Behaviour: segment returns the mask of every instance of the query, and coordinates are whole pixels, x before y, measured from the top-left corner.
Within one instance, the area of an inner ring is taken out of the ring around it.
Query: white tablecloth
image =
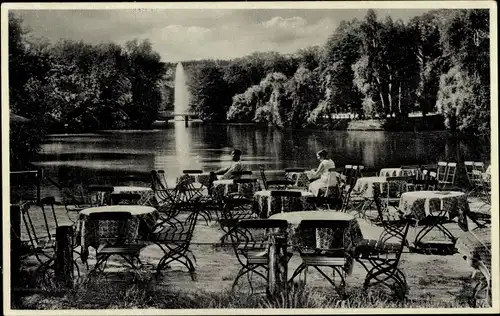
[[[272,215],[277,213],[286,212],[294,212],[306,210],[310,210],[315,208],[314,204],[309,203],[307,200],[308,197],[313,197],[313,193],[307,191],[297,190],[285,190],[288,191],[301,192],[301,197],[271,197],[271,190],[263,190],[255,192],[254,197],[255,204],[254,205],[254,212],[263,218],[268,218]]]
[[[417,169],[411,169],[393,168],[384,168],[380,170],[379,175],[379,176],[384,177],[390,177],[409,176],[413,176],[417,174]]]
[[[452,191],[416,191],[412,192],[406,192],[401,195],[399,206],[400,210],[407,215],[413,215],[418,221],[432,215],[436,216],[442,211],[447,213],[450,218],[458,217],[458,221],[459,225],[463,230],[467,230],[467,214],[469,210],[469,205],[467,201],[467,196],[464,192]]]
[[[368,198],[372,198],[373,196],[373,183],[377,183],[381,185],[381,192],[383,191],[382,184],[387,182],[386,181],[386,177],[361,177],[363,178],[358,178],[355,185],[353,189],[353,191],[359,194],[364,197]]]

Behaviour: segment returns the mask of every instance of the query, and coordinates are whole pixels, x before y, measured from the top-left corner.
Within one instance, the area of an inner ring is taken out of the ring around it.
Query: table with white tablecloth
[[[289,244],[293,247],[328,249],[332,249],[344,246],[347,254],[345,267],[349,274],[351,273],[357,246],[363,243],[363,240],[378,240],[382,233],[383,229],[377,227],[365,220],[357,218],[347,213],[324,210],[319,210],[315,211],[306,211],[275,214],[268,218],[286,220],[288,223],[288,234]],[[299,230],[300,224],[303,220],[325,220],[338,222],[338,228],[319,228],[315,230]]]
[[[373,196],[373,184],[380,184],[381,190],[382,193],[383,189],[383,184],[387,182],[385,177],[375,176],[373,177],[364,177],[358,178],[353,189],[353,192],[364,197],[368,198],[372,198]]]
[[[412,216],[419,221],[423,220],[430,216],[437,216],[441,214],[446,214],[450,220],[454,218],[458,218],[458,224],[464,231],[468,230],[467,215],[470,210],[467,199],[467,195],[463,192],[453,191],[416,191],[414,192],[406,192],[402,194],[400,199],[399,208],[404,214]]]
[[[454,191],[416,191],[414,192],[406,192],[401,195],[399,206],[399,210],[404,214],[413,217],[417,222],[415,227],[416,233],[414,241],[414,246],[416,249],[433,248],[437,249],[439,242],[443,246],[449,245],[454,246],[457,239],[455,235],[444,224],[456,218],[458,226],[464,231],[468,231],[468,217],[470,211],[466,193]],[[447,241],[445,244],[436,240],[432,235],[427,235],[432,231],[439,232],[441,236],[445,237]],[[425,236],[429,236],[432,238],[424,241]]]
[[[260,184],[256,181],[257,182],[239,183],[234,183],[234,179],[225,179],[221,180],[215,180],[213,183],[213,190],[216,197],[226,196],[231,193],[239,193],[246,196],[251,197],[255,194],[256,191],[260,190]]]
[[[299,197],[284,197],[280,196],[272,197],[270,190],[255,191],[254,198],[254,212],[262,218],[267,218],[274,214],[284,212],[294,212],[315,209],[315,204],[308,201],[313,195],[311,192],[300,190],[287,190],[285,191],[300,192],[301,196]]]
[[[380,170],[379,175],[381,177],[392,177],[411,176],[416,176],[417,174],[417,169],[413,169],[393,168],[384,168]]]
[[[91,246],[97,249],[99,240],[110,238],[116,238],[118,227],[118,223],[112,220],[104,221],[106,226],[104,229],[94,222],[88,219],[90,214],[94,213],[109,212],[128,212],[133,216],[128,224],[128,233],[127,240],[136,241],[146,241],[159,216],[158,211],[154,208],[149,206],[133,205],[113,205],[111,206],[105,206],[93,207],[85,209],[80,212],[76,230],[77,236],[76,240],[82,248],[82,260],[86,259],[88,255],[88,247]],[[98,235],[98,231],[105,232],[104,236]],[[100,226],[105,224],[99,223]]]
[[[148,187],[130,186],[114,186],[113,189],[113,193],[130,193],[139,194],[140,196],[140,200],[138,201],[138,205],[152,205],[153,192],[152,188]]]

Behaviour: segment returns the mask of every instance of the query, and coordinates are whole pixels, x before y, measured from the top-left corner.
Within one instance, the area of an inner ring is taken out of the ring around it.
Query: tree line
[[[369,10],[363,20],[342,21],[324,45],[302,49],[294,54],[285,55],[272,52],[258,53],[223,63],[209,60],[189,63],[185,67],[191,75],[192,108],[204,121],[263,122],[278,126],[299,128],[318,125],[325,117],[331,119],[337,113],[353,113],[362,118],[378,118],[395,117],[403,122],[410,112],[421,112],[424,116],[431,112],[443,114],[446,127],[453,131],[468,133],[489,133],[490,82],[489,73],[489,10],[437,10],[415,17],[406,23],[400,20],[394,21],[390,16],[380,21],[373,10]]]
[[[435,111],[444,117],[446,127],[453,131],[468,133],[489,133],[490,94],[489,61],[489,10],[437,10],[415,17],[406,23],[400,20],[394,21],[390,16],[380,21],[373,10],[369,10],[363,20],[342,21],[323,46],[308,47],[293,54],[284,55],[275,52],[255,53],[245,57],[226,61],[205,60],[183,64],[190,77],[191,107],[204,121],[262,122],[277,126],[298,128],[316,126],[325,121],[332,123],[336,113],[352,113],[361,118],[380,118],[393,117],[403,122],[411,112],[421,112],[423,116]]]
[[[157,117],[158,109],[166,99],[163,95],[164,91],[166,68],[159,55],[148,41],[131,40],[122,46],[112,43],[93,45],[82,42],[64,40],[54,43],[31,37],[19,18],[9,13],[9,106],[11,112],[30,119],[30,124],[12,122],[10,130],[11,161],[30,161],[36,154],[45,134],[49,132],[88,132],[100,129],[133,128],[150,128],[151,124]]]

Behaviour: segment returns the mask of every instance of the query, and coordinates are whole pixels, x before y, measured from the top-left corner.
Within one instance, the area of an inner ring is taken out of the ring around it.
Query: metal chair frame
[[[413,222],[409,217],[398,216],[392,219],[387,218],[382,209],[380,194],[380,190],[377,185],[374,185],[374,199],[381,224],[384,228],[378,240],[368,240],[362,245],[356,247],[355,260],[360,263],[367,272],[363,286],[364,289],[379,284],[383,285],[394,290],[396,295],[400,298],[404,298],[408,292],[408,287],[405,275],[399,266],[401,256],[405,247],[408,247],[407,237],[409,229]]]
[[[139,257],[141,251],[144,246],[143,244],[135,243],[128,239],[130,223],[132,217],[129,212],[96,212],[89,214],[87,221],[93,221],[98,227],[97,231],[98,248],[96,251],[96,262],[93,269],[89,273],[90,276],[97,272],[104,273],[108,261],[111,256],[118,256],[124,259],[128,266],[136,272],[139,268],[134,261],[136,261],[139,265],[143,265]],[[109,226],[109,221],[113,221],[116,226],[116,234],[112,236],[102,236],[101,226],[106,221]],[[139,226],[137,225],[137,230]]]
[[[196,257],[190,249],[191,242],[199,213],[199,209],[194,204],[191,209],[191,212],[183,222],[179,220],[175,223],[168,221],[164,221],[153,227],[153,232],[150,238],[154,243],[160,247],[164,254],[157,265],[156,272],[156,278],[160,276],[161,270],[165,269],[172,262],[179,262],[187,268],[193,281],[196,279],[196,268],[195,270]],[[188,257],[191,255],[192,259]]]
[[[285,245],[287,241],[287,231],[288,223],[284,220],[262,219],[247,219],[245,220],[238,220],[234,221],[232,229],[228,233],[237,259],[241,267],[232,285],[232,291],[234,291],[239,279],[246,275],[253,294],[253,286],[251,280],[250,274],[254,273],[268,282],[269,264],[268,252],[270,245],[268,238],[268,233],[273,230],[278,230],[277,233],[284,237]],[[264,237],[264,239],[257,237],[254,230],[259,230]],[[287,252],[286,257],[287,263],[293,255]],[[265,273],[258,271],[259,268],[263,268]]]
[[[317,248],[316,245],[300,245],[297,247],[302,260],[301,264],[296,269],[289,280],[289,284],[293,282],[294,278],[298,276],[301,272],[305,270],[304,283],[306,283],[308,267],[312,267],[320,273],[335,289],[339,295],[343,297],[345,293],[346,278],[347,274],[345,268],[347,256],[345,249],[345,243],[344,239],[345,235],[345,231],[348,227],[348,224],[344,227],[340,227],[342,238],[342,247],[329,248],[325,249]],[[339,221],[319,220],[303,220],[300,224],[298,230],[304,233],[316,233],[317,229],[325,228],[332,229],[339,229]],[[326,268],[332,268],[332,276],[331,278],[320,268]],[[335,278],[338,274],[340,278],[340,282],[336,282]]]

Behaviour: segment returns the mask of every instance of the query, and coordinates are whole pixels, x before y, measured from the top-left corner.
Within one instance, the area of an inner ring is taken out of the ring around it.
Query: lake
[[[241,149],[243,153],[242,160],[249,170],[259,170],[259,166],[263,166],[267,169],[283,169],[287,167],[296,167],[315,168],[318,164],[315,153],[322,149],[326,149],[338,168],[347,164],[362,164],[368,169],[373,170],[410,164],[434,164],[440,160],[461,162],[468,160],[489,162],[490,144],[484,144],[475,139],[464,141],[456,141],[447,131],[421,132],[344,131],[308,130],[281,130],[270,127],[258,127],[251,125],[205,125],[191,121],[189,127],[185,127],[183,122],[170,122],[163,129],[127,131],[108,131],[92,134],[74,134],[50,135],[42,147],[41,158],[35,164],[43,167],[47,175],[60,183],[64,183],[77,175],[83,176],[85,182],[112,183],[112,178],[126,174],[145,174],[154,169],[164,169],[168,176],[169,182],[173,184],[183,169],[201,169],[207,171],[214,170],[230,164],[230,153],[233,148]]]

